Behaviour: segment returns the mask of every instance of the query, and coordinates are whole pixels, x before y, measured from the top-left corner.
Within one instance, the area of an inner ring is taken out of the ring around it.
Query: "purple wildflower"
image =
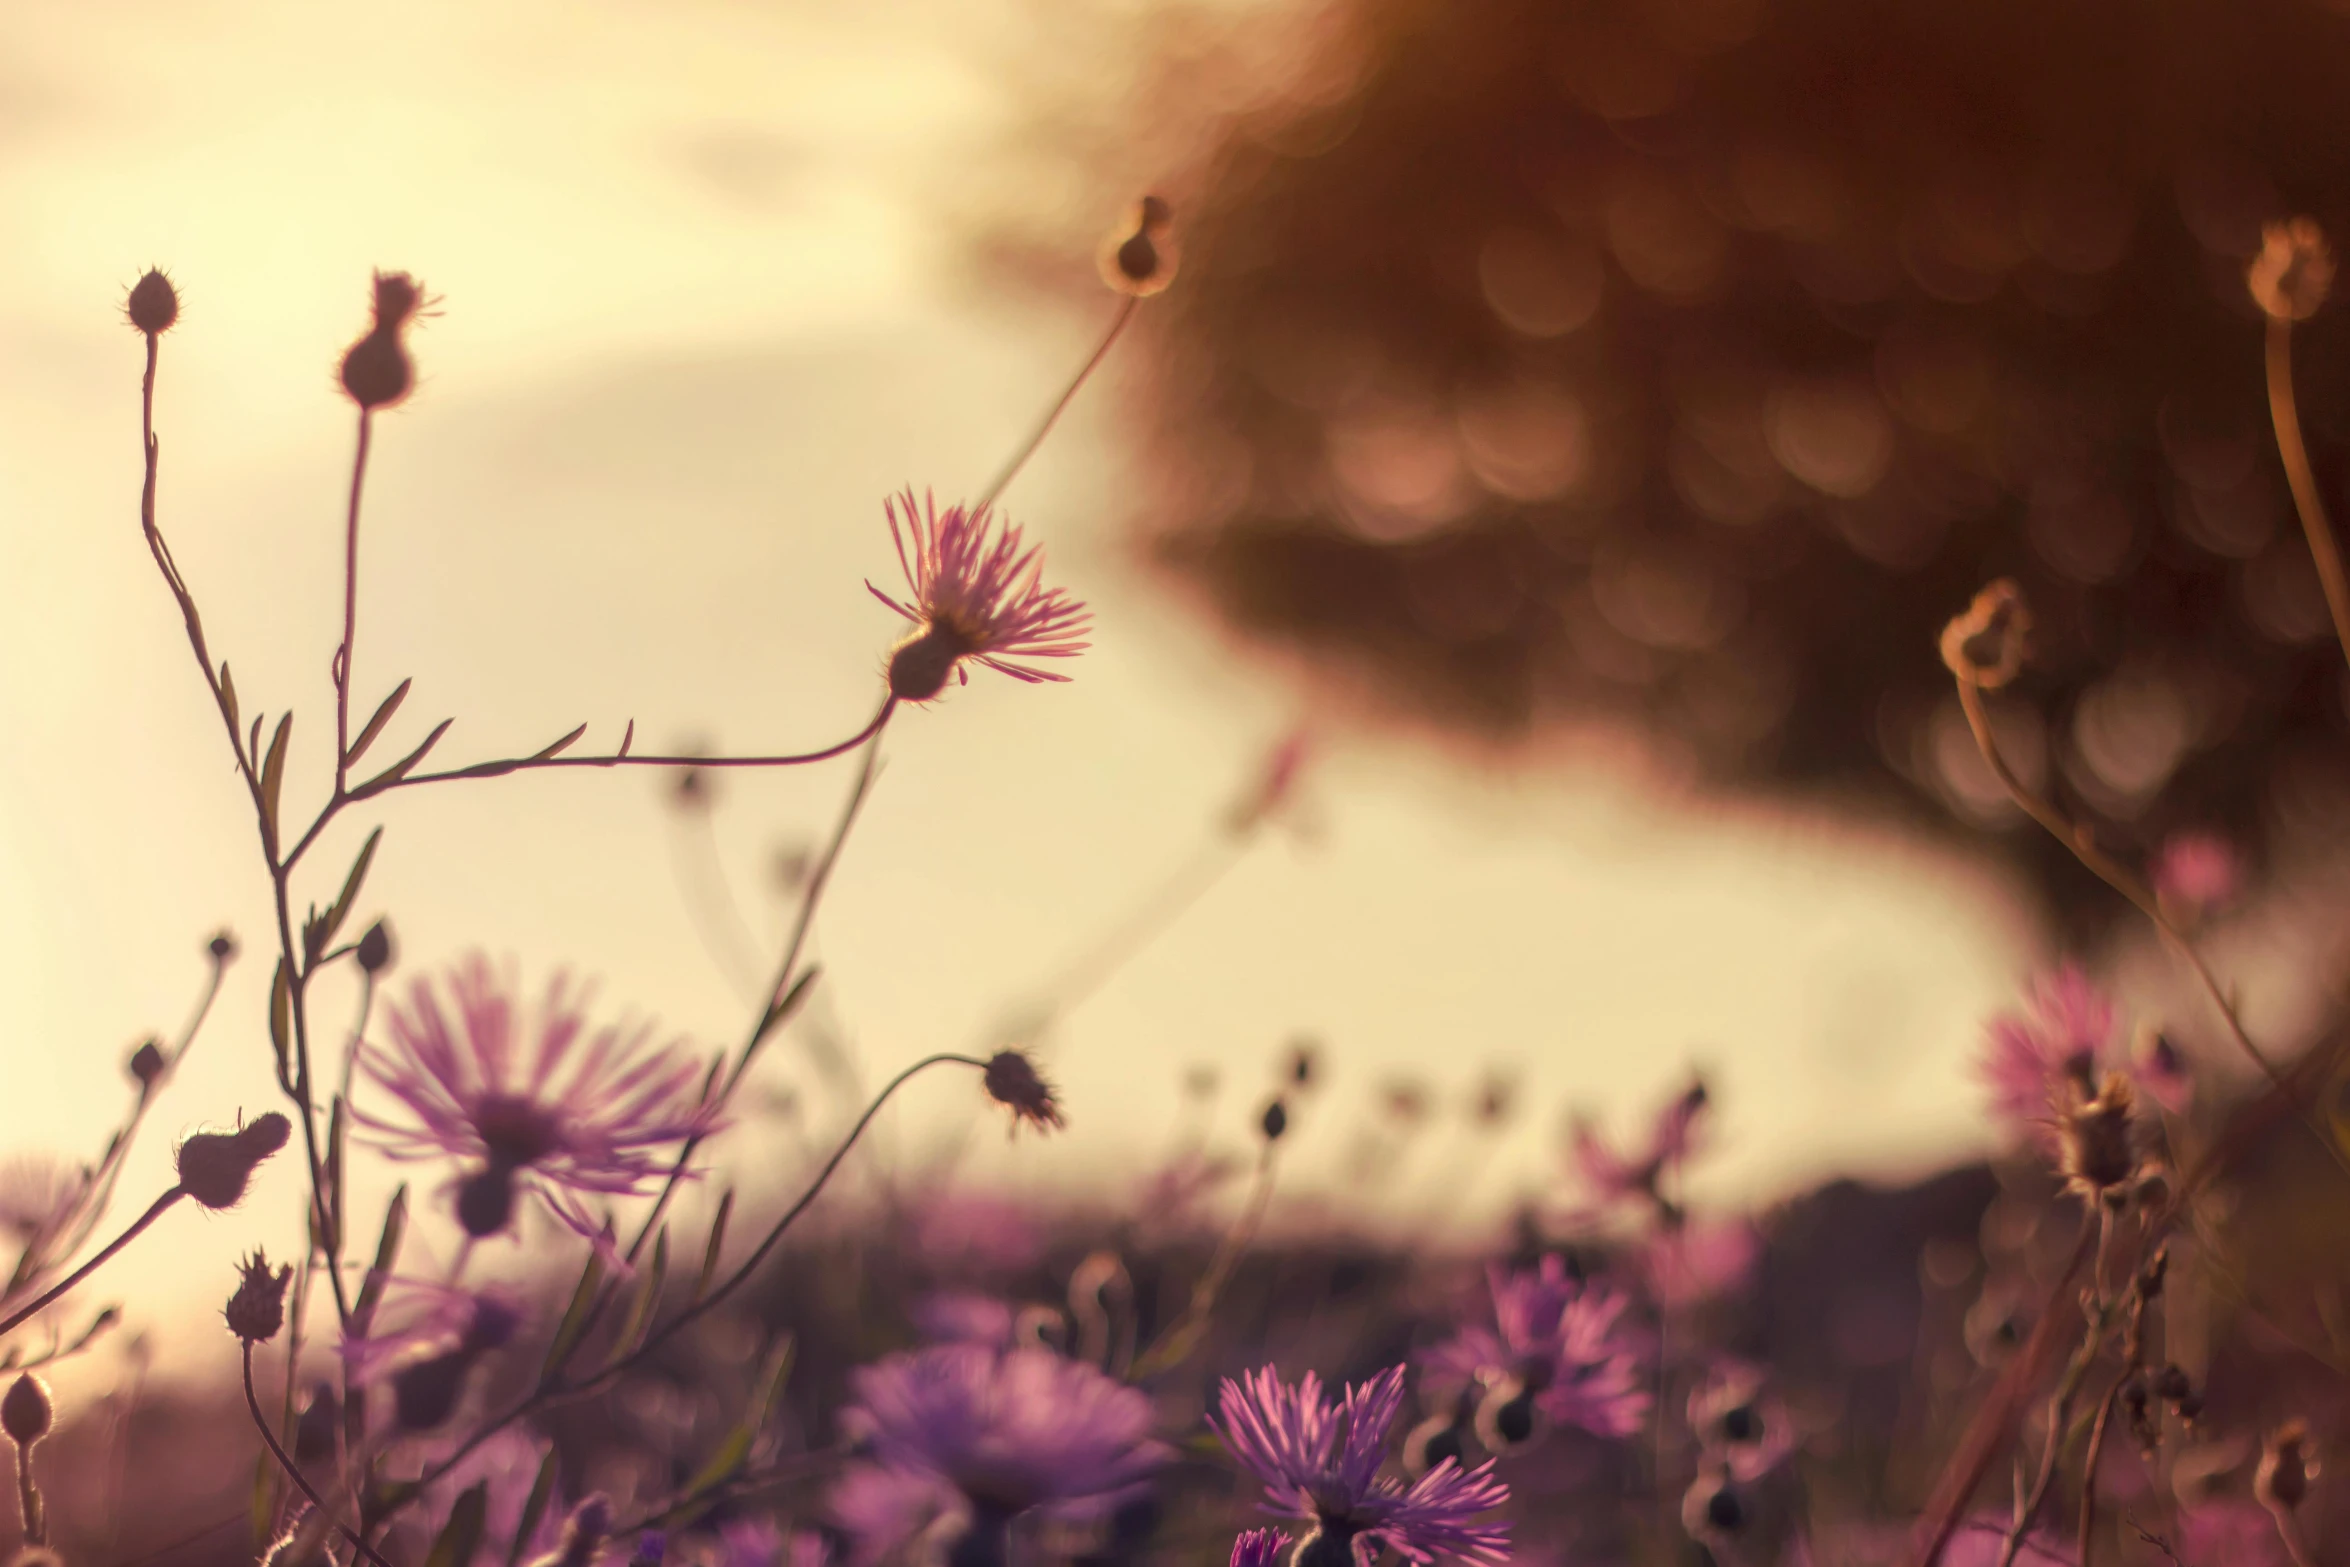
[[[952,505],[942,515],[927,494],[919,507],[912,489],[885,501],[885,511],[910,593],[904,602],[867,583],[872,594],[917,627],[893,653],[889,669],[890,691],[901,700],[925,701],[939,694],[950,671],[967,683],[966,659],[1027,682],[1067,680],[1067,676],[1006,661],[1011,658],[1071,658],[1090,645],[1082,639],[1091,617],[1082,604],[1060,589],[1041,586],[1041,550],[1025,547],[1020,529],[988,512]]]
[[[1507,1561],[1507,1527],[1476,1518],[1508,1501],[1508,1487],[1493,1474],[1493,1460],[1465,1473],[1448,1457],[1407,1488],[1397,1479],[1379,1477],[1391,1425],[1402,1404],[1404,1372],[1400,1364],[1363,1383],[1349,1386],[1339,1405],[1325,1399],[1319,1378],[1309,1371],[1294,1388],[1281,1382],[1272,1366],[1222,1385],[1214,1428],[1237,1459],[1264,1485],[1267,1511],[1312,1522],[1317,1528],[1295,1557],[1297,1567],[1368,1567],[1381,1546],[1417,1563],[1443,1555],[1488,1565]]]
[[[1573,1159],[1585,1181],[1604,1202],[1640,1202],[1669,1210],[1659,1183],[1695,1152],[1709,1096],[1703,1079],[1696,1079],[1657,1115],[1645,1146],[1632,1156],[1617,1151],[1590,1122],[1578,1120],[1573,1131]]]
[[[717,1129],[718,1107],[702,1095],[703,1068],[675,1044],[646,1050],[650,1028],[605,1027],[586,1039],[585,996],[559,974],[549,984],[529,1047],[517,1040],[523,1028],[515,985],[475,953],[447,975],[447,1001],[429,976],[413,982],[406,1007],[394,1002],[387,1011],[393,1044],[365,1043],[358,1055],[361,1070],[400,1101],[413,1125],[353,1111],[393,1159],[455,1158],[476,1167],[458,1183],[456,1210],[469,1235],[484,1236],[504,1230],[511,1220],[518,1185],[530,1188],[567,1225],[593,1241],[603,1232],[582,1201],[586,1195],[635,1196],[670,1169],[663,1149]]]
[[[1495,1265],[1488,1274],[1496,1327],[1469,1326],[1425,1357],[1423,1363],[1447,1383],[1486,1383],[1500,1397],[1495,1408],[1479,1416],[1507,1448],[1532,1439],[1534,1413],[1605,1436],[1626,1436],[1638,1431],[1652,1400],[1642,1386],[1639,1357],[1620,1321],[1629,1304],[1624,1294],[1570,1277],[1562,1257],[1545,1255],[1535,1269],[1510,1273]]]
[[[1004,1349],[972,1344],[950,1344],[894,1355],[853,1375],[855,1402],[843,1416],[844,1429],[862,1441],[873,1462],[855,1468],[883,1473],[860,1477],[835,1494],[835,1513],[846,1521],[881,1490],[902,1501],[950,1490],[972,1531],[998,1531],[1013,1518],[1037,1508],[1076,1518],[1094,1513],[1149,1477],[1170,1455],[1150,1434],[1154,1414],[1148,1397],[1084,1364],[1041,1349]]]
[[[1230,1556],[1229,1567],[1274,1567],[1290,1543],[1287,1537],[1277,1530],[1267,1528],[1244,1532],[1235,1539]]]
[[[2180,832],[2165,840],[2149,869],[2152,886],[2161,907],[2176,920],[2190,925],[2234,902],[2242,887],[2242,863],[2234,850],[2222,837],[2206,832]]]
[[[1994,1114],[2013,1125],[2035,1127],[2046,1138],[2051,1099],[2068,1080],[2092,1092],[2107,1069],[2120,1066],[2113,1002],[2076,965],[2068,964],[2035,984],[2026,1011],[1999,1015],[1991,1021],[1981,1072],[1992,1092]]]

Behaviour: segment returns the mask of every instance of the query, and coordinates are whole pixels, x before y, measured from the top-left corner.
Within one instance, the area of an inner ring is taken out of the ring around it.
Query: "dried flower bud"
[[[167,1063],[156,1041],[151,1039],[144,1042],[135,1050],[128,1063],[128,1070],[133,1079],[143,1087],[151,1086],[162,1074]]]
[[[284,1325],[284,1302],[292,1271],[290,1265],[271,1269],[264,1252],[258,1249],[240,1265],[240,1280],[223,1313],[233,1334],[248,1345],[269,1342]]]
[[[233,960],[238,954],[239,948],[233,933],[224,929],[209,939],[207,949],[211,957],[223,964]]]
[[[1269,1102],[1262,1115],[1260,1125],[1263,1136],[1268,1143],[1280,1140],[1287,1130],[1289,1117],[1283,1100],[1277,1097]]]
[[[1998,579],[1979,591],[1967,610],[1948,623],[1940,638],[1941,658],[1954,675],[1985,689],[1996,689],[2009,683],[2023,667],[2031,621],[2019,587],[2012,579]]]
[[[357,944],[355,955],[360,968],[369,975],[379,974],[391,964],[394,954],[392,938],[387,922],[380,919],[370,925]]]
[[[132,287],[126,299],[126,315],[135,329],[151,338],[171,328],[178,318],[179,302],[175,289],[167,275],[159,269],[149,268]]]
[[[49,1393],[42,1379],[29,1372],[19,1375],[0,1399],[0,1428],[18,1447],[29,1447],[50,1432],[53,1418],[53,1407]]]
[[[231,1208],[244,1196],[255,1168],[285,1145],[290,1135],[290,1123],[284,1115],[272,1110],[232,1133],[195,1133],[178,1146],[177,1165],[180,1188],[204,1207],[216,1210]]]
[[[1141,299],[1162,291],[1173,281],[1179,258],[1171,233],[1172,210],[1161,197],[1145,196],[1131,208],[1124,222],[1104,242],[1098,262],[1103,282],[1115,292]]]
[[[2288,322],[2308,319],[2325,303],[2336,266],[2322,231],[2313,219],[2304,216],[2265,225],[2261,250],[2246,270],[2247,286],[2256,305],[2272,320]]]
[[[985,1064],[984,1087],[989,1098],[1013,1111],[1013,1131],[1023,1124],[1035,1125],[1040,1131],[1060,1128],[1066,1123],[1050,1088],[1037,1071],[1031,1059],[1022,1051],[1007,1050],[998,1053]]]
[[[373,280],[373,325],[346,353],[340,369],[341,384],[361,409],[371,411],[399,403],[413,388],[414,370],[404,342],[404,329],[423,303],[421,288],[408,274],[377,272]]]
[[[2268,1434],[2255,1478],[2255,1493],[2259,1500],[2273,1511],[2291,1513],[2307,1496],[2309,1481],[2315,1469],[2304,1422],[2291,1419]]]
[[[2129,1183],[2138,1170],[2139,1159],[2132,1121],[2134,1098],[2128,1077],[2118,1072],[2108,1074],[2096,1096],[2062,1107],[2059,1124],[2059,1168],[2072,1188],[2093,1199],[2110,1199]]]

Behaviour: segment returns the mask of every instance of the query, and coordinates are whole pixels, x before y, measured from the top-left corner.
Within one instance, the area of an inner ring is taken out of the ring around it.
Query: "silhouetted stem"
[[[1075,396],[1106,356],[1132,317],[1140,301],[1138,296],[1128,295],[1123,298],[1104,335],[1026,441],[982,492],[971,509],[975,513],[984,512],[993,505],[1041,445]]]
[[[311,1503],[355,1549],[380,1567],[393,1566],[358,1534],[342,1522],[333,1509],[302,1474],[273,1431],[259,1404],[253,1381],[252,1342],[242,1343],[243,1386],[253,1424],[281,1469]]]
[[[61,1298],[127,1246],[186,1193],[176,1185],[156,1199],[144,1213],[111,1242],[38,1298],[0,1322],[1,1338]]]
[[[2303,440],[2292,378],[2290,351],[2291,322],[2274,316],[2269,319],[2266,340],[2267,387],[2275,433],[2295,504],[2327,604],[2339,648],[2350,663],[2350,589]]]

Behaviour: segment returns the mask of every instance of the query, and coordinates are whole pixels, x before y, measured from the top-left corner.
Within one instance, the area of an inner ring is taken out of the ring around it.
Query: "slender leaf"
[[[390,695],[384,700],[351,743],[345,755],[345,765],[356,762],[378,736],[399,708],[411,686],[411,679],[403,679]]]
[[[665,1285],[669,1253],[668,1228],[664,1224],[656,1235],[655,1250],[650,1264],[639,1278],[637,1290],[622,1328],[615,1342],[608,1364],[615,1364],[634,1352],[650,1327]]]
[[[220,667],[220,681],[221,699],[232,736],[232,744],[241,719],[238,697],[228,663],[224,660]]]
[[[532,1538],[551,1503],[557,1475],[557,1454],[551,1446],[543,1460],[522,1512],[512,1541],[506,1555],[506,1567],[516,1567],[529,1547]]]
[[[326,1252],[331,1262],[340,1250],[340,1239],[344,1232],[344,1204],[348,1126],[345,1100],[339,1092],[332,1099],[325,1163],[326,1203],[329,1221]]]
[[[379,824],[370,834],[349,871],[340,893],[318,922],[320,929],[318,945],[322,948],[331,942],[345,921],[362,887],[383,833],[383,827]]]
[[[292,716],[290,712],[281,717],[273,733],[262,768],[260,786],[263,813],[270,832],[274,836],[279,818],[283,780]]]
[[[454,719],[443,719],[418,746],[402,759],[351,792],[351,799],[362,799],[396,784],[418,765],[437,744],[453,723]]]
[[[586,731],[587,725],[582,723],[570,732],[534,754],[529,760],[545,760],[555,757],[575,743]]]
[[[688,1498],[701,1497],[732,1478],[749,1459],[758,1435],[770,1420],[788,1379],[794,1356],[794,1340],[788,1333],[779,1340],[759,1376],[742,1418],[689,1481],[682,1494]],[[684,1524],[699,1512],[680,1509],[679,1522]]]
[[[715,1275],[722,1250],[734,1200],[734,1191],[730,1187],[723,1195],[711,1227],[705,1249],[705,1254],[691,1300],[698,1303],[706,1294]]]
[[[388,1205],[373,1263],[363,1283],[354,1310],[354,1319],[363,1326],[383,1294],[396,1265],[403,1242],[407,1220],[406,1188],[404,1182],[395,1191]]]
[[[292,1000],[285,962],[282,958],[278,961],[273,979],[269,1018],[270,1034],[280,1082],[289,1094],[296,1091],[291,1075]]]
[[[452,1507],[449,1518],[424,1559],[424,1567],[470,1567],[479,1544],[486,1520],[488,1481],[482,1480],[464,1492]]]
[[[600,1253],[591,1249],[571,1301],[550,1342],[541,1375],[541,1381],[552,1380],[575,1349],[588,1326],[593,1306],[604,1276],[604,1263]]]

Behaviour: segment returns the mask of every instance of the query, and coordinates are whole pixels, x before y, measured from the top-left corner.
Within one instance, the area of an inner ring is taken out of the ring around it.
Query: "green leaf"
[[[281,717],[273,733],[263,765],[260,780],[260,794],[265,821],[274,841],[279,815],[285,764],[292,717],[290,712]]]
[[[772,1417],[793,1365],[795,1341],[788,1333],[777,1342],[761,1372],[743,1416],[687,1484],[682,1495],[691,1498],[702,1497],[734,1476],[748,1460],[758,1435]],[[681,1527],[707,1508],[678,1508],[671,1515]]]
[[[407,1219],[406,1188],[404,1182],[395,1191],[388,1205],[373,1263],[363,1283],[354,1310],[354,1321],[363,1328],[382,1295],[393,1273],[403,1243]]]
[[[734,1200],[734,1191],[730,1188],[724,1193],[712,1223],[705,1249],[705,1254],[691,1300],[697,1303],[705,1296],[714,1277],[721,1254]]]
[[[265,1445],[258,1456],[249,1503],[249,1521],[256,1551],[266,1550],[274,1536],[276,1467],[274,1458]]]
[[[321,948],[331,943],[348,916],[367,874],[383,833],[383,827],[379,824],[370,834],[347,875],[340,893],[318,922],[320,930],[318,943]]]
[[[479,1545],[486,1518],[488,1480],[482,1480],[462,1494],[452,1508],[448,1520],[425,1557],[424,1567],[469,1567]]]
[[[273,979],[269,1019],[271,1041],[275,1055],[279,1081],[289,1094],[297,1091],[291,1077],[292,999],[285,963],[282,957],[278,962]]]
[[[346,766],[357,761],[377,737],[397,711],[413,683],[410,679],[403,679],[378,708],[351,743],[345,755]]]
[[[604,1276],[604,1265],[600,1253],[591,1249],[570,1303],[550,1343],[541,1373],[541,1382],[550,1381],[557,1375],[587,1329],[593,1306]]]
[[[616,1364],[635,1352],[650,1327],[666,1281],[669,1253],[668,1228],[664,1224],[657,1233],[653,1258],[640,1277],[635,1295],[606,1365]]]
[[[350,792],[351,800],[363,799],[395,785],[417,766],[436,745],[453,723],[454,719],[443,719],[414,750],[390,767]]]
[[[557,1475],[557,1454],[551,1447],[543,1459],[536,1479],[520,1516],[515,1535],[506,1555],[506,1567],[517,1567],[551,1502]]]

